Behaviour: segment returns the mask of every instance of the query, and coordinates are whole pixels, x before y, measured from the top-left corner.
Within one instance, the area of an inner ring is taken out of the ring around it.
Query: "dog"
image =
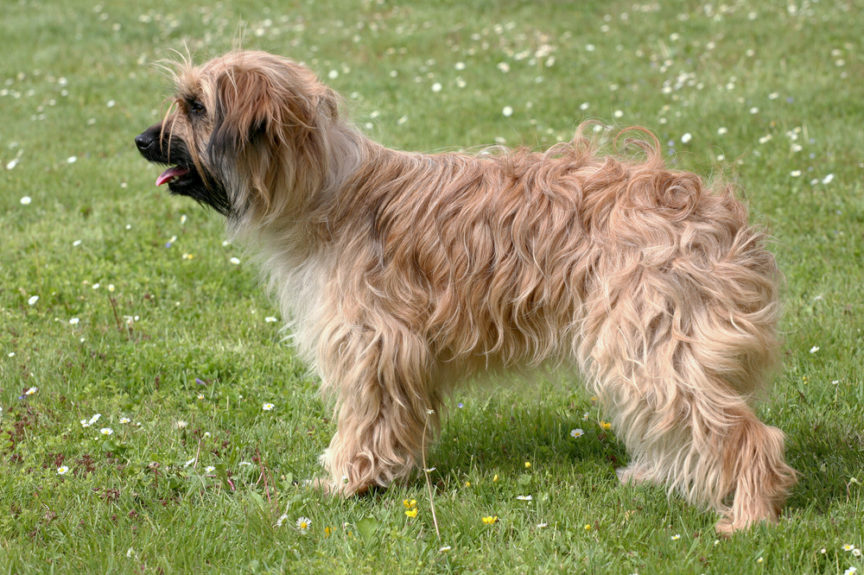
[[[764,393],[778,355],[779,273],[763,234],[748,225],[746,209],[728,185],[709,186],[695,174],[666,169],[654,137],[638,138],[639,154],[604,153],[579,129],[573,139],[541,152],[519,149],[479,153],[413,154],[386,148],[363,136],[342,114],[339,97],[302,64],[264,52],[234,51],[196,68],[187,59],[175,66],[176,95],[164,119],[135,138],[145,159],[168,167],[155,182],[225,214],[229,231],[252,248],[293,331],[298,353],[316,371],[325,394],[335,398],[336,432],[322,458],[329,490],[348,496],[409,477],[439,425],[442,403],[455,382],[483,371],[553,363],[574,366],[611,415],[612,425],[633,459],[617,473],[623,483],[656,483],[722,515],[715,529],[724,535],[764,520],[775,522],[797,475],[785,462],[783,432],[756,419],[750,403]]]

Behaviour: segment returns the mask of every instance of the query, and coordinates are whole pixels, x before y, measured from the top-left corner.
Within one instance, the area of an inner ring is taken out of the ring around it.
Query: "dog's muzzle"
[[[198,169],[190,155],[185,143],[180,137],[167,138],[161,124],[155,124],[134,138],[135,143],[142,156],[149,162],[168,166],[156,179],[155,186],[167,185],[171,193],[190,197],[203,204],[210,206],[223,215],[228,215],[231,211],[231,205],[226,190],[208,173],[199,173]]]

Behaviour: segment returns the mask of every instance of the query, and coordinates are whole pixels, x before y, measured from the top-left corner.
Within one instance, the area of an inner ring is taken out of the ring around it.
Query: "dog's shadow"
[[[475,395],[460,402],[454,401],[444,422],[439,441],[429,449],[427,464],[434,466],[441,478],[467,478],[476,473],[525,473],[525,461],[551,468],[577,465],[584,469],[608,470],[609,482],[618,484],[614,469],[627,464],[629,457],[622,443],[603,425],[602,412],[581,396],[568,399],[566,406],[508,394],[502,398]],[[814,425],[803,418],[784,427],[787,438],[786,454],[789,464],[798,471],[798,482],[785,506],[789,509],[813,508],[817,513],[825,513],[835,504],[859,497],[864,489],[864,438],[851,423],[828,421]]]
[[[794,488],[786,506],[793,508],[810,507],[821,513],[826,512],[834,503],[843,502],[860,497],[864,485],[864,436],[852,423],[835,420],[823,420],[816,423],[812,420],[801,418],[797,427],[784,429],[787,435],[786,451],[789,464],[798,471],[798,483]]]
[[[610,480],[616,480],[614,469],[627,464],[627,453],[623,446],[605,425],[601,414],[586,398],[578,397],[570,398],[566,405],[549,406],[547,402],[535,401],[528,397],[507,394],[503,397],[485,397],[481,394],[476,394],[461,401],[453,401],[443,422],[440,438],[429,450],[427,464],[435,466],[441,476],[466,477],[473,473],[525,472],[525,461],[533,466],[560,467],[578,462],[586,465],[609,468]]]

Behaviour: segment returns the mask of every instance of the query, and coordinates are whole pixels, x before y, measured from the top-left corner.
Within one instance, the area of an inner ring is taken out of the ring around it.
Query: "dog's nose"
[[[154,145],[155,141],[153,137],[148,132],[144,132],[135,137],[135,142],[139,150],[142,152],[148,151]]]

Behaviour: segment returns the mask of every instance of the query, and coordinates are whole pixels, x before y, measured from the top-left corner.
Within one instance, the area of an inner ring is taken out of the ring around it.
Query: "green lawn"
[[[9,573],[79,572],[212,573],[849,573],[864,566],[864,405],[864,4],[860,1],[673,2],[512,0],[413,2],[332,0],[276,3],[255,0],[167,2],[7,0],[0,22],[0,569]],[[199,62],[240,44],[302,60],[345,97],[345,108],[367,134],[392,147],[432,151],[501,144],[539,148],[569,137],[581,120],[594,119],[620,127],[642,124],[659,136],[670,165],[735,181],[750,204],[752,219],[773,234],[772,247],[785,274],[784,365],[759,415],[786,432],[789,462],[802,474],[780,523],[719,541],[712,530],[717,516],[691,507],[659,488],[619,486],[613,469],[627,459],[622,445],[601,425],[604,415],[572,376],[539,374],[501,389],[464,387],[453,396],[441,439],[427,454],[440,539],[436,532],[424,477],[366,498],[332,500],[295,483],[319,474],[317,457],[333,432],[330,407],[319,399],[316,382],[294,356],[246,252],[224,241],[222,218],[153,186],[159,170],[139,157],[132,138],[163,115],[171,86],[156,64],[188,49]],[[416,500],[417,517],[406,516],[405,500]]]

